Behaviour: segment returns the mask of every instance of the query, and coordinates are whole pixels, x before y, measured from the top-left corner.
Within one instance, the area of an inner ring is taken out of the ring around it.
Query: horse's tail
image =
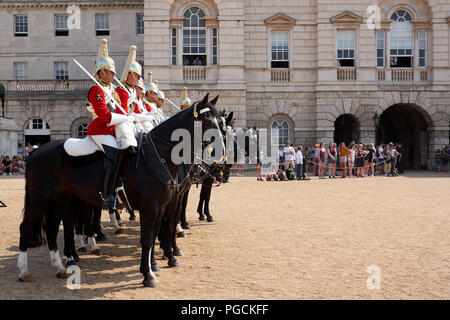
[[[20,226],[20,250],[25,251],[29,248],[38,247],[42,245],[45,237],[43,227],[45,223],[46,215],[46,210],[39,211],[31,210],[30,205],[30,196],[29,183],[27,173],[26,174],[25,197],[23,213],[23,220]]]

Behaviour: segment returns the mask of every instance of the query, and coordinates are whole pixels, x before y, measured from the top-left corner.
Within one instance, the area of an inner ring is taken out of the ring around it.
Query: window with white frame
[[[171,65],[177,65],[177,28],[171,28]]]
[[[271,130],[271,142],[272,146],[276,146],[283,145],[285,144],[286,140],[290,140],[289,128],[289,124],[284,120],[282,120],[278,119],[280,120],[276,120],[272,123]]]
[[[289,68],[289,32],[271,32],[271,68]]]
[[[54,64],[55,76],[55,80],[68,80],[68,62],[55,62]]]
[[[385,67],[385,32],[382,30],[377,30],[376,33],[376,40],[377,60],[377,67],[381,68]]]
[[[427,57],[427,53],[426,55],[427,49],[427,32],[425,31],[420,31],[418,32],[419,50],[419,67],[426,67],[427,65],[427,60],[426,62]]]
[[[86,137],[87,135],[87,131],[88,125],[87,123],[83,123],[78,126],[76,134],[78,139],[82,139]]]
[[[139,35],[143,35],[144,33],[144,14],[136,14],[136,34]]]
[[[391,16],[392,23],[390,25],[390,67],[395,68],[409,68],[413,67],[413,50],[414,34],[411,14],[405,10],[401,9],[394,12]]]
[[[110,24],[109,15],[107,14],[96,14],[96,35],[99,36],[110,35]]]
[[[21,36],[25,36],[25,38],[28,34],[28,20],[27,15],[14,15],[14,34],[16,37]]]
[[[191,7],[184,12],[183,29],[183,65],[193,65],[195,66],[206,65],[206,27],[205,12],[201,9],[197,7]]]
[[[55,36],[67,36],[69,35],[68,24],[67,26],[68,15],[55,15]]]
[[[355,67],[355,30],[337,30],[337,67]]]
[[[28,66],[27,62],[14,62],[13,67],[13,76],[14,80],[27,80],[28,78]]]
[[[30,135],[50,135],[50,128],[47,122],[44,120],[40,118],[33,118],[27,122],[24,128],[24,134],[25,136]]]

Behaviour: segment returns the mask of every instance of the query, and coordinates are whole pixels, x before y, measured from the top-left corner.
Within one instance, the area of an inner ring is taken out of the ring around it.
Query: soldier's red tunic
[[[87,135],[111,135],[115,136],[114,125],[108,126],[111,121],[111,112],[106,105],[106,101],[104,92],[100,86],[96,85],[89,90],[88,99],[92,106],[94,110],[97,117],[89,125],[87,131]],[[116,100],[120,103],[116,95]]]
[[[144,102],[145,107],[148,112],[151,112],[152,108],[151,107],[149,103],[148,105],[148,103],[144,101],[143,104]]]
[[[142,111],[141,111],[138,103],[134,103],[134,113],[138,114],[142,114]],[[142,103],[142,100],[141,101]]]
[[[116,89],[116,91],[119,96],[123,110],[127,113],[129,112],[128,105],[129,93],[123,88],[120,87]],[[123,114],[122,110],[118,109],[117,112],[118,113]]]

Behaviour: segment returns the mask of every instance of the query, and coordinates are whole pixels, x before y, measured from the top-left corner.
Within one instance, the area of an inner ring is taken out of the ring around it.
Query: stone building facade
[[[237,127],[257,127],[265,150],[275,148],[287,139],[304,146],[314,142],[346,141],[355,140],[365,143],[401,141],[407,150],[407,166],[413,168],[431,168],[434,151],[449,143],[450,111],[450,0],[384,0],[378,1],[318,0],[162,0],[128,1],[50,1],[38,5],[28,1],[0,2],[0,30],[12,30],[14,14],[25,12],[30,16],[38,15],[39,35],[32,36],[32,30],[27,40],[17,39],[9,32],[8,47],[0,47],[0,80],[12,80],[12,64],[19,58],[34,61],[56,61],[64,51],[67,58],[74,56],[88,66],[93,63],[100,37],[93,34],[96,14],[107,13],[111,14],[111,54],[120,69],[130,44],[137,44],[146,72],[151,70],[169,99],[178,104],[183,86],[188,87],[191,98],[196,99],[207,93],[220,95],[219,107],[234,112]],[[79,97],[83,89],[83,75],[69,70],[69,86],[58,82],[49,101],[47,91],[24,93],[17,81],[9,81],[7,112],[22,129],[30,117],[41,116],[49,125],[52,139],[75,134],[82,122],[87,120],[83,97]],[[43,32],[51,33],[53,14],[66,8],[69,3],[80,5],[83,22],[77,38],[62,42],[42,36]],[[32,79],[53,79],[48,63],[40,65]],[[137,13],[143,13],[144,35],[136,35],[135,22]],[[165,104],[166,113],[174,112],[171,105]]]

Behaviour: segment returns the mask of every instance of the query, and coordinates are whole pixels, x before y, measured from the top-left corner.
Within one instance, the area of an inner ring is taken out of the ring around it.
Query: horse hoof
[[[56,275],[57,278],[60,279],[67,279],[69,277],[69,273],[68,275],[65,271],[59,271]]]
[[[153,272],[159,272],[161,269],[155,264],[156,265],[152,265],[151,268]]]
[[[131,221],[135,221],[136,219],[136,217],[134,216],[130,216],[129,220]]]
[[[186,224],[182,224],[181,226],[183,229],[187,229],[188,230],[192,228],[190,226],[187,222]]]
[[[214,220],[212,216],[208,216],[207,219],[208,222],[214,222]]]
[[[73,260],[67,260],[65,264],[66,269],[67,268],[72,265],[76,265],[76,263],[75,259]]]
[[[168,264],[169,267],[171,268],[175,267],[179,267],[181,265],[176,261],[169,261]]]
[[[30,273],[25,273],[27,274],[24,274],[20,276],[19,277],[19,281],[22,282],[30,282],[32,281],[32,277]]]
[[[93,249],[92,252],[92,254],[96,255],[100,255],[100,250],[98,247],[97,249]]]
[[[96,241],[99,242],[106,240],[106,236],[103,234],[98,234],[96,238]]]
[[[119,228],[115,230],[115,234],[122,234],[123,233],[123,229],[121,228]]]
[[[199,218],[200,221],[204,221],[205,220],[205,216],[204,215],[200,215]]]
[[[183,256],[184,254],[180,251],[182,250],[174,250],[173,253],[174,256]]]
[[[83,247],[76,249],[80,252],[87,252],[87,248],[86,247]]]
[[[180,231],[182,232],[177,232],[176,236],[178,237],[176,238],[184,238],[185,236],[185,235],[184,231]]]
[[[147,279],[143,281],[143,286],[145,287],[152,288],[156,288],[158,286],[158,282],[156,280],[152,279]]]

